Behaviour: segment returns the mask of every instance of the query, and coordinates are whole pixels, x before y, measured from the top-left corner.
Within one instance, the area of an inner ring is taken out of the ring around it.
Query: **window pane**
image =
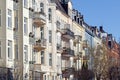
[[[41,51],[41,64],[44,64],[44,51]]]
[[[27,0],[24,0],[24,7],[27,8],[28,7],[28,3]]]
[[[42,3],[40,3],[40,12],[44,13],[44,4]]]
[[[12,59],[12,41],[8,40],[8,58]]]
[[[18,45],[15,45],[15,59],[18,59]]]
[[[49,57],[49,66],[52,66],[52,54],[50,52]]]
[[[28,26],[28,20],[25,16],[24,18],[24,34],[27,34]]]
[[[48,13],[49,21],[53,20],[52,19],[52,11],[49,7],[48,12]]]
[[[26,44],[24,47],[24,61],[27,62],[28,62],[28,46]]]
[[[53,42],[52,41],[52,32],[53,31],[49,30],[49,43]]]
[[[12,12],[9,8],[8,10],[8,27],[11,28],[12,26]]]
[[[1,40],[0,43],[0,59],[1,57],[2,50],[1,52],[2,49],[1,48]]]
[[[1,25],[1,9],[0,11],[0,27]]]

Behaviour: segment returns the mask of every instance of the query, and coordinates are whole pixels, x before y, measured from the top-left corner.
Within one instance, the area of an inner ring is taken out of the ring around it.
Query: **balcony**
[[[45,24],[46,22],[46,17],[45,13],[41,12],[34,12],[33,15],[33,23],[37,26],[35,27],[40,27],[40,26]]]
[[[34,46],[34,50],[37,52],[38,52],[45,49],[46,47],[46,39],[37,39],[35,42]]]
[[[64,67],[66,68],[62,68],[62,77],[64,77],[65,79],[65,77],[69,78],[71,74],[72,76],[75,72],[75,68],[73,67]]]
[[[75,37],[73,32],[68,28],[64,29],[63,32],[62,37],[68,39],[74,39]]]
[[[41,64],[37,64],[31,63],[29,65],[29,69],[32,71],[41,71]]]
[[[63,47],[62,57],[70,57],[74,56],[74,50],[72,50],[69,48]]]

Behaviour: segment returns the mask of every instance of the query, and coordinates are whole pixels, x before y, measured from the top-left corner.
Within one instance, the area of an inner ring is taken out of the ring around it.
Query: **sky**
[[[72,0],[73,8],[77,10],[82,14],[84,15],[84,19],[86,23],[92,26],[103,26],[104,30],[110,34],[114,34],[113,35],[115,38],[117,42],[119,40],[120,42],[120,0]]]

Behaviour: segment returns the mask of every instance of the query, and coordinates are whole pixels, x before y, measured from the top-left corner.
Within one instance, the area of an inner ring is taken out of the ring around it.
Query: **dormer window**
[[[44,4],[42,3],[40,3],[40,12],[44,13]]]

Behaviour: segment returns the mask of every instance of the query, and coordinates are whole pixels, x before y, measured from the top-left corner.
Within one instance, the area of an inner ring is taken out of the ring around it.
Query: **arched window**
[[[42,3],[40,3],[40,12],[43,12],[44,14],[44,4]]]
[[[48,10],[48,18],[50,22],[52,19],[52,11],[50,7]]]

